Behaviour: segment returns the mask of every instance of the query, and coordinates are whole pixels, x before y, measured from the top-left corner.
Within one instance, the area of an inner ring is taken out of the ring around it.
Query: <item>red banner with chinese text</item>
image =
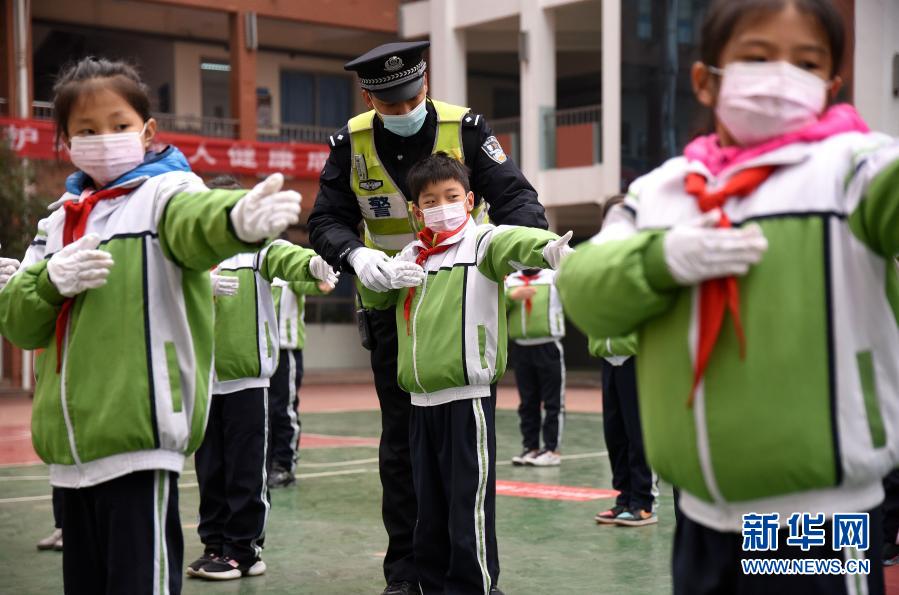
[[[176,146],[184,153],[194,171],[199,172],[234,173],[248,175],[263,175],[279,171],[290,177],[302,179],[317,179],[329,153],[328,145],[289,143],[244,142],[231,139],[167,132],[159,132],[154,140],[154,147],[159,148],[169,144]],[[55,125],[52,121],[0,118],[0,129],[12,148],[22,157],[41,160],[57,159],[57,152],[55,146]],[[58,153],[58,159],[68,160],[68,153],[62,148]]]

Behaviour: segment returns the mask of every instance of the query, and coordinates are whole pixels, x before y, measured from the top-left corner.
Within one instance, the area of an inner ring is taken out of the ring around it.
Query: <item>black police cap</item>
[[[360,78],[360,85],[382,101],[393,103],[410,99],[416,96],[421,89],[427,64],[421,56],[430,45],[429,41],[415,41],[384,44],[345,64],[345,70],[356,72]]]

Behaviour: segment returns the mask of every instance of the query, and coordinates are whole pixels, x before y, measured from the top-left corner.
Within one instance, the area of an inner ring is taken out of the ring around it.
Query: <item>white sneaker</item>
[[[549,450],[545,450],[540,452],[537,456],[527,462],[527,464],[540,467],[559,466],[561,462],[561,456],[557,453]]]
[[[37,550],[54,550],[59,542],[59,548],[61,551],[62,543],[62,529],[54,529],[54,531],[48,536],[37,543]]]
[[[524,450],[520,455],[514,456],[511,460],[513,465],[520,466],[529,464],[538,454],[538,450]]]

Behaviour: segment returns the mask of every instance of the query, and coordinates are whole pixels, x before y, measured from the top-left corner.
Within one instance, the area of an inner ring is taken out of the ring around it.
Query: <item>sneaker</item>
[[[492,586],[489,591],[490,595],[504,595],[504,594],[498,587]]]
[[[382,593],[381,595],[419,595],[421,591],[418,586],[408,581],[397,581],[389,583]]]
[[[60,549],[61,551],[62,539],[62,530],[57,528],[48,536],[37,543],[37,549],[44,551],[54,549],[58,541],[60,544]]]
[[[596,514],[594,518],[598,524],[614,524],[616,519],[623,513],[627,511],[626,507],[619,505],[617,505],[607,510]]]
[[[208,562],[198,570],[198,575],[204,579],[213,580],[231,580],[240,578],[246,576],[258,576],[264,574],[266,570],[266,563],[259,558],[250,563],[241,565],[238,561],[227,556],[223,556],[215,560]]]
[[[615,518],[614,523],[621,526],[641,526],[655,524],[659,521],[656,513],[640,509],[632,509],[622,513]]]
[[[899,564],[899,545],[890,543],[884,543],[882,550],[882,559],[884,566],[891,566]]]
[[[538,450],[534,449],[525,449],[520,455],[514,456],[511,460],[513,465],[518,466],[526,465],[538,455]]]
[[[200,570],[207,564],[217,560],[220,558],[220,554],[213,552],[205,552],[202,556],[189,564],[186,570],[186,574],[191,577],[201,577]]]
[[[526,462],[528,465],[542,467],[559,466],[561,462],[561,456],[556,452],[548,450],[543,450],[535,457]]]
[[[54,552],[55,551],[62,552],[63,550],[63,539],[62,534],[53,547]]]
[[[276,463],[275,463],[268,478],[267,484],[269,488],[274,489],[283,487],[287,487],[295,483],[296,479],[293,473],[287,469]]]

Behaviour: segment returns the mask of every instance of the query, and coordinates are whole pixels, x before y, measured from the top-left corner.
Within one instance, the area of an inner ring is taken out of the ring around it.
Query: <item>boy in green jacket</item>
[[[561,238],[547,231],[513,226],[477,225],[470,217],[474,199],[465,165],[440,152],[417,163],[410,172],[408,185],[414,200],[412,213],[426,228],[395,258],[424,267],[412,277],[401,268],[390,281],[393,287],[408,286],[384,293],[363,292],[364,305],[378,309],[395,307],[398,332],[398,382],[412,396],[412,414],[410,436],[418,517],[412,544],[423,593],[495,593],[499,570],[495,530],[495,446],[493,385],[505,371],[507,337],[503,277],[514,271],[513,262],[523,267],[554,268],[571,250],[567,244],[570,234]]]

